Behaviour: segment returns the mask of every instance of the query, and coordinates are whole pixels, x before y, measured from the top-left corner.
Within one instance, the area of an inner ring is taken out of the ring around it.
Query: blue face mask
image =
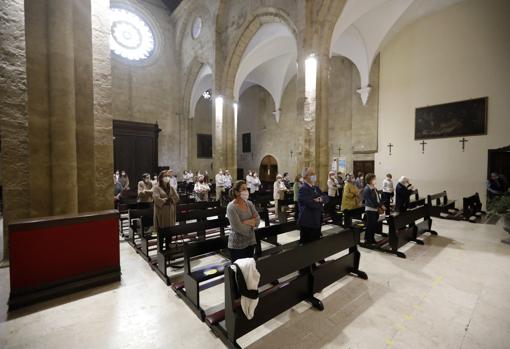
[[[317,176],[315,175],[313,175],[310,177],[311,181],[315,183],[317,180]]]

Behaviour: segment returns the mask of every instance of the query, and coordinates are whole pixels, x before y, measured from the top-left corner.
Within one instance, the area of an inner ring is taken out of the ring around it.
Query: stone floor
[[[318,297],[324,300],[325,310],[319,313],[303,303],[284,313],[239,340],[240,345],[251,349],[260,348],[476,348],[510,348],[510,246],[500,243],[500,239],[507,236],[500,225],[487,225],[448,221],[436,219],[433,224],[440,235],[436,237],[427,237],[425,246],[408,245],[404,250],[409,258],[402,259],[372,251],[362,250],[361,268],[369,274],[369,281],[348,277],[324,290]],[[225,348],[222,344],[126,243],[121,243],[122,282],[90,290],[7,314],[5,304],[8,297],[8,269],[0,269],[0,348]],[[204,294],[204,303],[212,306],[221,301],[222,287],[218,286]]]

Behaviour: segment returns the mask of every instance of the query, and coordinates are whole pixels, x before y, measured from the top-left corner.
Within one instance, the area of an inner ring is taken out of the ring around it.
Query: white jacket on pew
[[[256,268],[256,261],[252,258],[243,258],[235,261],[230,267],[237,273],[238,271],[236,266],[238,266],[244,278],[247,290],[258,291],[258,287],[260,279],[260,274]],[[249,320],[253,318],[256,307],[259,301],[258,297],[254,299],[241,295],[241,306],[243,311],[245,315]],[[238,284],[238,290],[240,287]]]

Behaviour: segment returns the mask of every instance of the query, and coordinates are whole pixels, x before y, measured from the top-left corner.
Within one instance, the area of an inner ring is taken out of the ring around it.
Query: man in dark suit
[[[321,236],[321,230],[323,206],[328,202],[327,196],[323,194],[320,188],[316,185],[317,179],[314,169],[310,167],[304,169],[303,174],[304,181],[298,193],[298,199],[299,211],[298,224],[300,228],[300,243],[307,243],[319,239]]]

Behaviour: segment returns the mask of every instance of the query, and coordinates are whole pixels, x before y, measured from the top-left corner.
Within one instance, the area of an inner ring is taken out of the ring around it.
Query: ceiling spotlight
[[[209,89],[207,90],[202,93],[202,97],[207,100],[210,100],[212,96],[211,89]]]

